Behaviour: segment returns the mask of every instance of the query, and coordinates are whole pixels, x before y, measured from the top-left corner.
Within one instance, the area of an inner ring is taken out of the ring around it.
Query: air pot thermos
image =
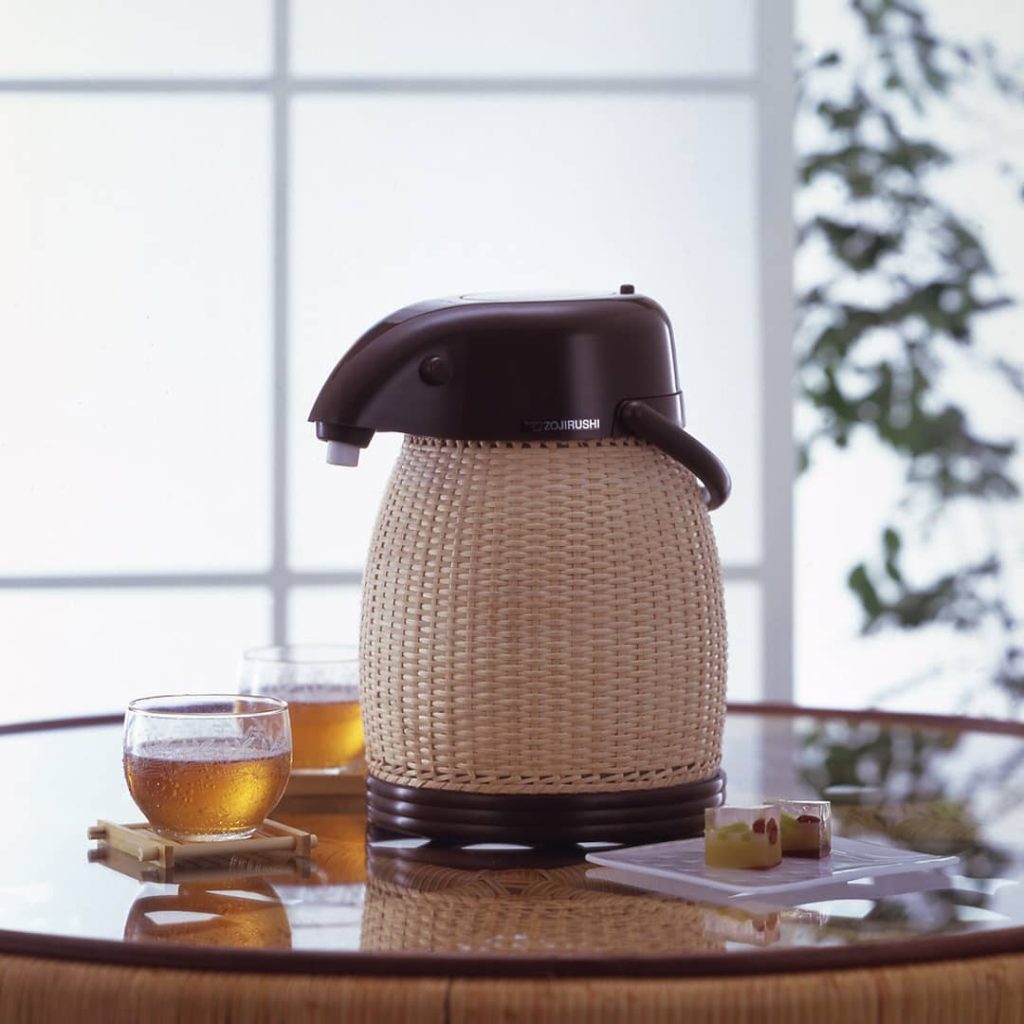
[[[377,518],[364,578],[360,648],[370,822],[378,828],[454,842],[646,841],[701,832],[704,808],[722,801],[721,739],[725,708],[726,632],[719,562],[708,513],[727,499],[730,478],[716,457],[685,431],[670,322],[658,303],[623,286],[619,294],[555,297],[467,296],[419,303],[393,313],[366,332],[336,365],[310,413],[332,463],[353,466],[377,430],[407,435]]]

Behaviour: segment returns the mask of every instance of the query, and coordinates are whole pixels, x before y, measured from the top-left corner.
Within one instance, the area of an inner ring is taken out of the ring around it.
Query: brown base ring
[[[669,787],[613,792],[535,795],[511,794],[486,794],[395,785],[367,775],[367,814],[370,827],[392,833],[458,844],[487,843],[512,843],[528,845],[565,845],[586,842],[617,843],[643,843],[702,835],[704,827],[704,810],[724,802],[725,776],[720,772],[706,780]]]

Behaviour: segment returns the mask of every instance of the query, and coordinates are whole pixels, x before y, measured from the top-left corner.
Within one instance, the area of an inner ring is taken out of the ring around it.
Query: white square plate
[[[661,878],[688,883],[692,887],[735,895],[768,894],[776,895],[819,887],[827,882],[847,882],[857,879],[952,867],[960,861],[957,856],[937,856],[889,847],[866,841],[833,837],[831,856],[822,859],[784,858],[780,865],[766,871],[711,868],[704,864],[704,838],[698,838],[588,854],[587,861],[635,876]]]

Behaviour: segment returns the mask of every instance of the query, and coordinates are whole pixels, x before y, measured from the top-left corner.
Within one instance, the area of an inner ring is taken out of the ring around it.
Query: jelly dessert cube
[[[781,816],[782,851],[785,856],[821,859],[831,854],[831,826],[830,803],[826,801],[779,801]]]
[[[782,849],[779,824],[780,812],[778,806],[768,805],[751,808],[731,807],[708,808],[705,812],[705,864],[710,867],[744,869],[768,869],[781,863]]]

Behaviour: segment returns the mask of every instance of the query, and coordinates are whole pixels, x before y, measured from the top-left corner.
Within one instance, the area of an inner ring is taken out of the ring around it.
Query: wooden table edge
[[[893,711],[870,708],[852,709],[804,706],[785,703],[730,702],[726,708],[730,714],[796,718],[833,719],[848,721],[868,721],[886,725],[900,725],[938,731],[957,730],[1024,737],[1024,721]],[[123,713],[108,713],[96,715],[5,723],[0,723],[0,736],[23,733],[119,724],[123,721]]]
[[[855,946],[818,946],[813,954],[805,947],[735,953],[703,953],[663,955],[619,954],[577,956],[569,954],[531,955],[499,955],[344,952],[195,947],[89,939],[0,930],[0,954],[109,965],[240,973],[382,977],[514,978],[710,978],[900,966],[948,960],[975,959],[1008,954],[1024,954],[1024,926],[1008,929],[970,932],[954,936],[931,936],[912,941],[878,941]]]

